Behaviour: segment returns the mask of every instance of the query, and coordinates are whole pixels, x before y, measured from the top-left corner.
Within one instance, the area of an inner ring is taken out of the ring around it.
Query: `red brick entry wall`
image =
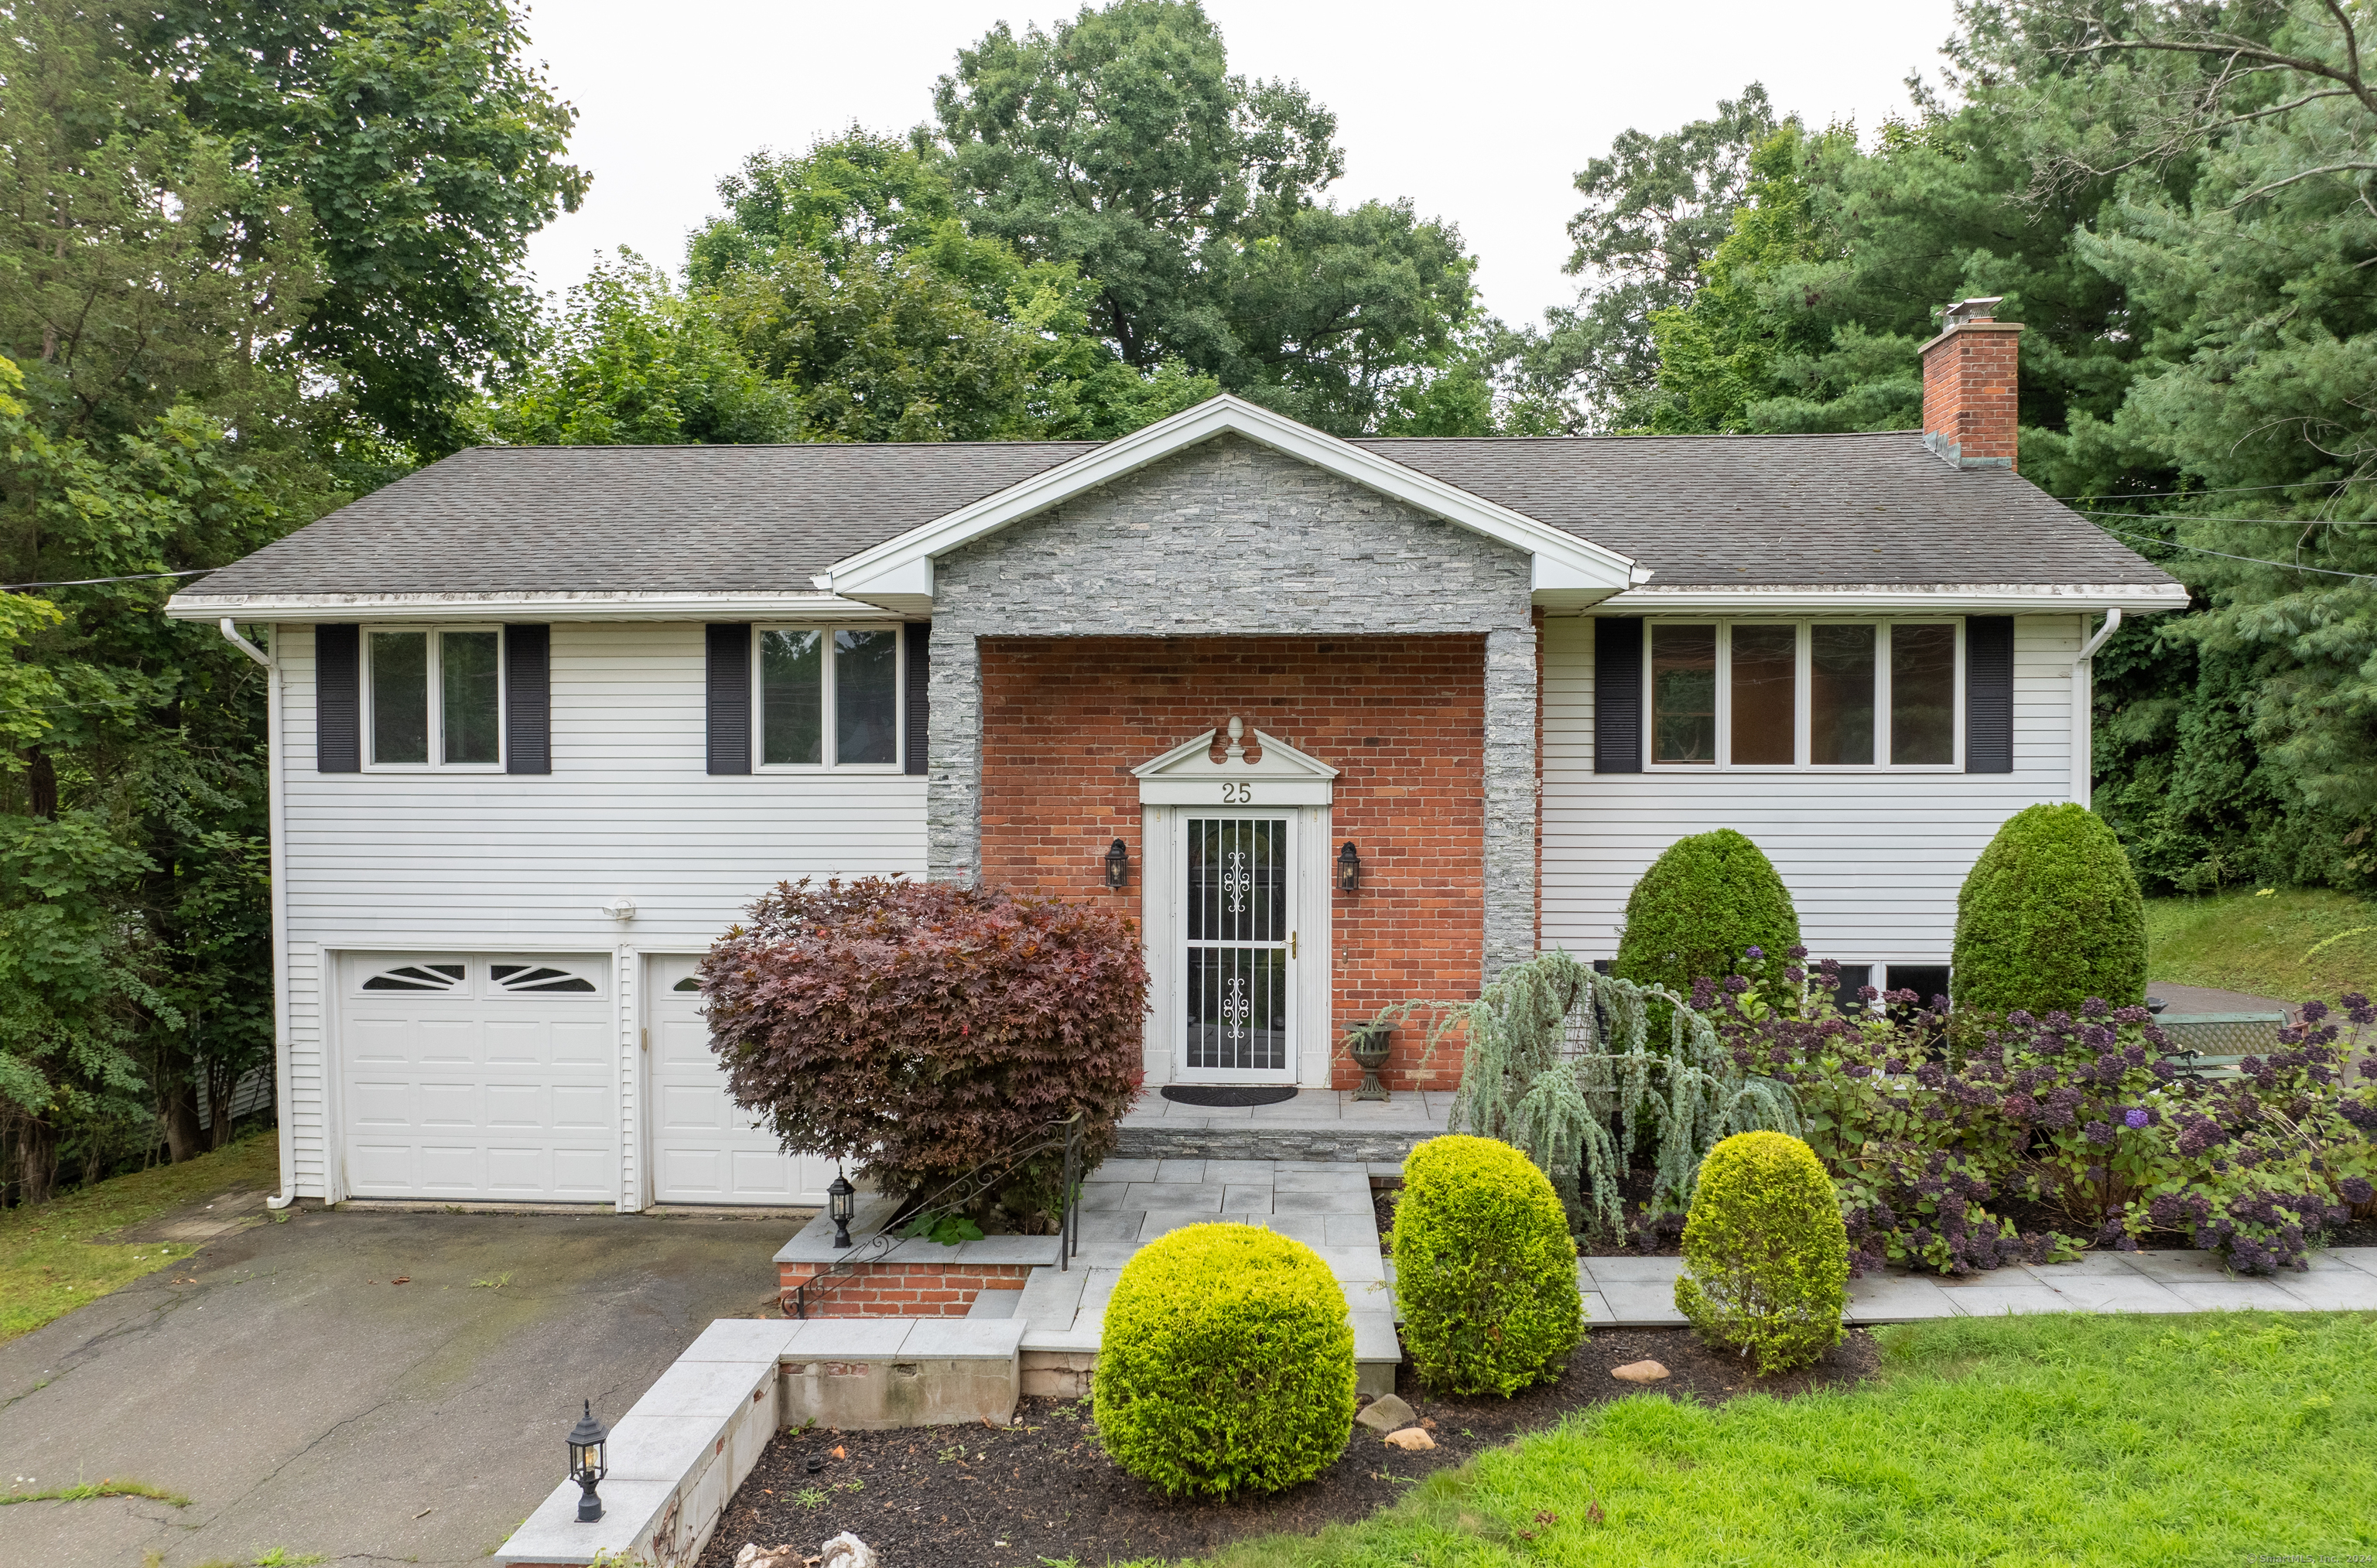
[[[1021,1290],[1032,1271],[1029,1265],[914,1264],[859,1262],[839,1275],[830,1273],[831,1265],[783,1263],[779,1265],[781,1306],[788,1314],[794,1311],[794,1289],[820,1276],[830,1275],[811,1292],[806,1315],[820,1317],[963,1317],[983,1289]]]
[[[1335,1032],[1395,1001],[1473,997],[1482,967],[1484,638],[1475,636],[1316,638],[1301,637],[985,639],[980,643],[984,731],[982,863],[987,884],[1108,904],[1136,918],[1146,865],[1138,789],[1130,769],[1235,715],[1338,769],[1330,849],[1353,839],[1363,861],[1362,888],[1352,896],[1332,891]],[[1458,1050],[1450,1043],[1428,1061],[1418,1060],[1425,1025],[1400,1030],[1386,1081],[1394,1088],[1451,1088],[1459,1079]],[[1102,857],[1118,837],[1131,853],[1131,886],[1118,893],[1104,886]],[[1341,1055],[1334,1069],[1340,1087],[1359,1083],[1359,1070]]]

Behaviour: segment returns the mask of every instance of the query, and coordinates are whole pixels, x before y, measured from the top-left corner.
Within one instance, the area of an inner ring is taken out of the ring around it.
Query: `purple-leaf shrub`
[[[2092,998],[2078,1012],[1979,1019],[1924,1007],[1912,992],[1864,992],[1869,1006],[1845,1015],[1836,1007],[1837,965],[1806,968],[1804,949],[1793,948],[1782,977],[1789,985],[1779,1004],[1770,979],[1703,988],[1722,1033],[1739,1063],[1791,1085],[1809,1126],[1808,1138],[1836,1178],[1857,1269],[1891,1261],[1959,1275],[2013,1261],[2067,1257],[2086,1243],[2135,1251],[2140,1235],[2178,1230],[2251,1273],[2305,1267],[2310,1237],[2369,1198],[2377,1170],[2377,1087],[2346,1087],[2341,1065],[2350,1053],[2327,1009],[2309,1003],[2271,1057],[2246,1060],[2239,1075],[2198,1076],[2168,1060],[2171,1042],[2144,1008],[2115,1008]],[[2020,1234],[1989,1204],[2026,1197],[2063,1216],[2072,1228]],[[2377,1014],[2358,993],[2344,1000],[2355,1039]]]
[[[711,948],[699,969],[711,1032],[737,1106],[763,1114],[787,1150],[843,1158],[890,1191],[914,1191],[947,1181],[1031,1140],[1053,1123],[1083,1111],[1080,1145],[1087,1164],[1109,1155],[1143,1076],[1141,1029],[1148,975],[1135,922],[1096,909],[948,885],[873,879],[780,885]],[[1038,1158],[996,1198],[1023,1223],[1056,1193],[1062,1157]]]

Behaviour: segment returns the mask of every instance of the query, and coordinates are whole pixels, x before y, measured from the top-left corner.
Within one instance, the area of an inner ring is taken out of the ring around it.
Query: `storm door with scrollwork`
[[[1284,1072],[1290,1066],[1290,962],[1293,953],[1290,819],[1284,817],[1215,817],[1188,814],[1182,825],[1185,836],[1185,1066],[1192,1073]]]

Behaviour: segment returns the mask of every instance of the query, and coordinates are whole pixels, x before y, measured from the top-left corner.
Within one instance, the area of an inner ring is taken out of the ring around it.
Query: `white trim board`
[[[1650,578],[1631,559],[1225,393],[837,563],[815,580],[817,588],[905,613],[929,612],[934,594],[934,559],[1099,486],[1110,484],[1160,460],[1225,434],[1234,434],[1532,555],[1536,604],[1580,609]]]

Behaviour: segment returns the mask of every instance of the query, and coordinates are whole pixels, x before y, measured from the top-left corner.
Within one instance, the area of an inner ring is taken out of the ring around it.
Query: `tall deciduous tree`
[[[1010,242],[1028,260],[1073,264],[1093,283],[1088,319],[1127,363],[1146,371],[1168,358],[1320,427],[1346,433],[1368,429],[1460,358],[1455,339],[1473,317],[1472,264],[1451,226],[1419,218],[1407,203],[1369,203],[1341,210],[1320,196],[1344,170],[1332,116],[1298,85],[1232,76],[1220,33],[1195,0],[1116,0],[1045,30],[997,27],[966,51],[936,89],[936,135],[950,159],[973,232]]]
[[[297,350],[343,379],[356,410],[382,433],[424,457],[440,457],[467,437],[460,412],[485,372],[526,358],[537,328],[535,299],[518,276],[530,236],[560,211],[576,209],[589,178],[561,159],[575,116],[530,59],[522,16],[506,0],[414,0],[389,6],[361,0],[155,0],[126,21],[137,56],[173,83],[192,125],[229,145],[239,166],[255,170],[266,188],[293,190],[312,220],[326,285],[295,334]]]

